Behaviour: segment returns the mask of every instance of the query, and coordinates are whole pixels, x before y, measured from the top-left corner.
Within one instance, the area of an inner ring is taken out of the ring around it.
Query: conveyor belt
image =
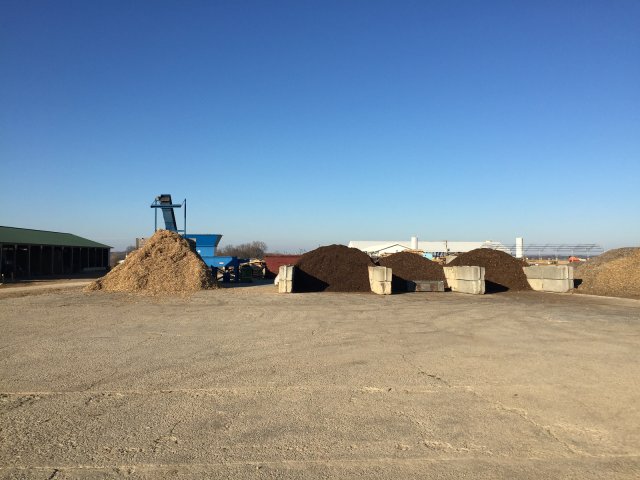
[[[158,199],[160,205],[167,205],[161,208],[165,224],[165,229],[173,231],[178,231],[177,226],[172,200],[170,194],[161,194]]]

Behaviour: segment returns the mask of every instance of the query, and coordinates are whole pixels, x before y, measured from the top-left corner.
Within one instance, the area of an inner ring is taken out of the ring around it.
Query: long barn
[[[110,246],[68,233],[0,226],[0,274],[4,275],[4,279],[14,279],[61,275],[103,270],[107,269],[109,262]]]

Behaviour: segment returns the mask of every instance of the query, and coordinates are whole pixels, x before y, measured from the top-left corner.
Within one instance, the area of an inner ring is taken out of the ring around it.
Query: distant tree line
[[[216,251],[216,255],[221,256],[235,256],[239,258],[254,258],[263,259],[267,249],[266,243],[261,241],[255,241],[236,245],[230,245],[219,247]],[[136,246],[128,246],[124,252],[111,252],[110,265],[113,266],[117,265],[118,261],[123,260],[126,255],[136,250]]]
[[[266,243],[261,241],[255,241],[236,245],[230,245],[219,247],[216,251],[216,255],[221,256],[235,256],[241,258],[256,258],[263,259],[267,248]]]
[[[110,267],[114,267],[121,261],[125,259],[126,255],[136,250],[136,246],[129,246],[123,251],[110,251],[110,261],[109,263]]]

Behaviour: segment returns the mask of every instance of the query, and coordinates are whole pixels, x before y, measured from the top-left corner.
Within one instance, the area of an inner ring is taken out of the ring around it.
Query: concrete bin
[[[278,293],[292,293],[293,288],[294,266],[292,265],[282,265],[279,267],[278,280]]]
[[[448,267],[443,267],[447,283],[453,292],[473,294],[485,294],[485,271],[484,267],[474,266],[466,266]]]
[[[392,269],[387,267],[378,266],[368,266],[370,287],[373,293],[384,295],[388,295],[392,293],[391,280],[392,282]]]
[[[573,266],[565,265],[550,265],[546,266],[539,266],[523,267],[523,270],[532,289],[536,291],[540,291],[560,293],[564,293],[568,292],[574,288],[574,277]]]

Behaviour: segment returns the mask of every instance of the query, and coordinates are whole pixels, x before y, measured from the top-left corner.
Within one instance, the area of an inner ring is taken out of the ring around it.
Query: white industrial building
[[[464,253],[479,248],[489,248],[504,251],[511,254],[511,249],[500,242],[487,240],[488,241],[418,241],[418,237],[413,237],[407,241],[400,240],[386,241],[381,240],[377,241],[350,241],[348,246],[352,248],[356,248],[372,256],[376,257],[388,254],[396,253],[407,250],[418,250],[435,257]]]

